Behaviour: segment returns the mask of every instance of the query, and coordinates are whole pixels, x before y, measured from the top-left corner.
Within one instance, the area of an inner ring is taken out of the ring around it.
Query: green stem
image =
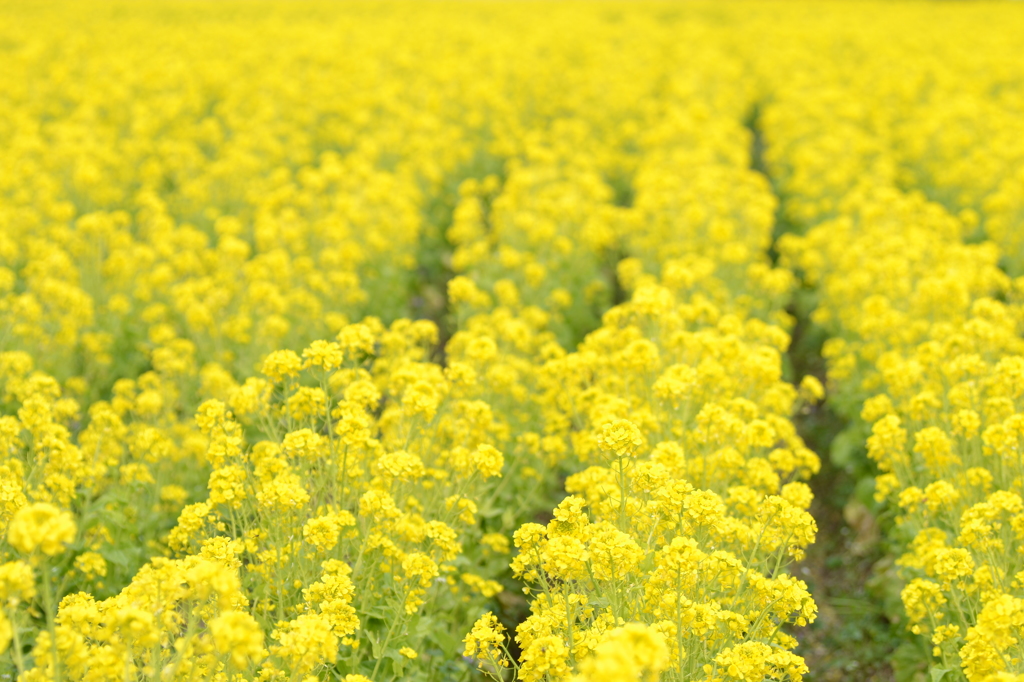
[[[24,660],[18,624],[16,618],[16,612],[12,607],[5,610],[12,629],[12,636],[13,642],[12,655],[20,677],[25,672]]]
[[[378,656],[372,673],[370,677],[371,680],[375,680],[380,666],[383,660],[383,653],[387,650],[387,646],[389,643],[396,627],[401,619],[400,617],[396,617],[389,628],[389,629],[380,650],[382,655]]]
[[[41,565],[43,576],[42,583],[43,599],[48,631],[51,639],[50,643],[54,680],[60,682],[63,678],[57,646],[56,627],[55,619],[56,613],[55,597],[50,572],[50,565],[45,559]]]

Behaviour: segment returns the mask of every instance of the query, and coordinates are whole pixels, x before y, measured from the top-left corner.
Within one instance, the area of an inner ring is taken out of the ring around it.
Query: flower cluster
[[[902,35],[896,24],[845,33],[865,56],[853,78],[838,78],[837,59],[793,70],[762,117],[769,171],[779,180],[784,211],[803,233],[780,239],[781,262],[795,268],[816,291],[817,305],[811,318],[831,335],[824,345],[832,407],[852,420],[848,435],[864,444],[868,459],[876,465],[875,498],[890,505],[896,520],[890,536],[905,583],[901,597],[910,631],[925,638],[933,657],[931,675],[981,682],[1012,679],[1024,672],[1020,649],[1021,554],[1024,549],[1024,479],[1018,434],[1024,421],[1022,396],[1021,283],[1011,277],[1020,267],[1019,193],[1015,193],[1022,151],[1012,104],[1020,89],[1000,93],[996,71],[979,77],[973,68],[1001,62],[1009,47],[996,40],[978,53],[972,67],[950,55],[973,49],[941,23],[923,42]],[[908,71],[895,79],[890,72],[892,55],[901,54]],[[820,55],[843,48],[834,47],[806,48]],[[970,24],[981,17],[967,12],[959,19]],[[770,53],[764,62],[777,68]]]
[[[548,362],[544,368],[559,387],[558,403],[571,427],[572,454],[587,467],[566,479],[567,496],[554,510],[549,524],[525,523],[516,532],[513,571],[530,585],[531,615],[517,628],[516,641],[522,651],[516,670],[521,680],[565,679],[577,669],[584,679],[598,679],[622,623],[645,623],[663,654],[650,660],[648,672],[664,671],[664,679],[741,679],[729,657],[737,656],[764,673],[798,680],[807,667],[790,650],[796,642],[779,628],[788,623],[803,625],[813,620],[817,610],[805,584],[781,571],[813,541],[817,525],[806,510],[812,495],[802,480],[818,470],[818,458],[804,446],[789,418],[797,399],[797,388],[781,380],[780,352],[789,338],[780,328],[677,300],[670,289],[648,282],[635,290],[633,301],[609,310],[602,328],[589,335],[576,352]]]
[[[794,377],[787,360],[794,313],[816,304],[810,318],[827,332],[828,397],[878,468],[876,493],[896,510],[906,617],[931,642],[938,669],[989,682],[1024,674],[1024,388],[1024,229],[1020,15],[1005,7],[994,31],[987,6],[888,9],[890,21],[863,21],[864,6],[690,4],[675,9],[631,3],[536,7],[522,3],[417,7],[323,3],[117,5],[64,1],[0,7],[0,586],[0,675],[24,682],[109,680],[424,682],[478,674],[530,682],[797,680],[807,672],[791,632],[817,615],[808,587],[785,570],[816,538],[808,483],[820,463],[798,434],[793,415],[826,393],[815,377]]]

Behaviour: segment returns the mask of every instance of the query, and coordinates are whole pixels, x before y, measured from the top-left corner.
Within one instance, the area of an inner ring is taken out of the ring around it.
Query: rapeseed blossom
[[[893,511],[904,616],[945,675],[990,682],[1024,676],[1019,643],[1024,625],[1024,344],[1021,340],[1024,196],[1021,69],[1016,42],[1024,17],[1011,6],[935,7],[786,3],[745,7],[620,3],[548,7],[313,3],[106,6],[61,2],[0,8],[0,93],[0,379],[0,673],[23,680],[423,680],[481,672],[495,680],[798,681],[808,672],[793,635],[818,615],[807,584],[787,571],[816,539],[809,484],[821,461],[802,439],[794,416],[827,399],[875,469],[875,496]],[[826,332],[827,377],[791,376],[794,311]]]

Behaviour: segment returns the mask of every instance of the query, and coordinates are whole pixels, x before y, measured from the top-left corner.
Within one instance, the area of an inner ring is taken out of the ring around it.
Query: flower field
[[[859,679],[901,682],[1024,682],[1024,4],[1004,2],[323,2],[175,0],[0,2],[0,680],[20,681],[743,682]]]

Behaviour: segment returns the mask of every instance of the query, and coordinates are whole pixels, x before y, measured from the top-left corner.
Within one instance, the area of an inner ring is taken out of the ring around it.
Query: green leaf
[[[431,634],[435,628],[435,621],[432,617],[419,613],[415,613],[407,622],[405,626],[406,631],[412,634],[417,639]]]
[[[933,667],[929,669],[930,678],[931,682],[940,682],[948,673],[952,673],[954,669],[947,668]]]
[[[389,617],[391,615],[389,610],[383,605],[378,603],[364,612],[367,618],[374,618],[386,621]]]
[[[371,643],[371,652],[374,659],[380,658],[381,652],[381,644],[372,630],[366,629],[364,631]]]
[[[126,567],[130,565],[135,561],[137,553],[124,549],[111,548],[105,549],[102,553],[103,557],[109,562],[117,566]]]
[[[836,466],[843,469],[851,470],[856,463],[857,457],[863,446],[860,438],[860,434],[854,429],[846,429],[835,436],[830,447],[830,460]]]
[[[478,511],[478,516],[484,519],[488,519],[497,517],[503,514],[504,510],[503,508],[494,506],[486,506]]]
[[[395,650],[390,650],[385,653],[385,657],[391,659],[393,662],[392,666],[394,674],[400,677],[408,661],[409,660]]]
[[[905,641],[891,654],[889,659],[892,665],[894,676],[896,682],[923,682],[927,679],[926,672],[929,668],[932,661],[931,652],[924,645],[925,639],[919,637],[916,641]]]
[[[444,653],[446,658],[450,658],[456,655],[460,650],[461,640],[445,628],[436,628],[431,634],[441,647]]]
[[[856,483],[854,490],[853,497],[862,503],[868,509],[877,514],[881,506],[874,498],[876,483],[874,476],[870,475],[859,479]]]

